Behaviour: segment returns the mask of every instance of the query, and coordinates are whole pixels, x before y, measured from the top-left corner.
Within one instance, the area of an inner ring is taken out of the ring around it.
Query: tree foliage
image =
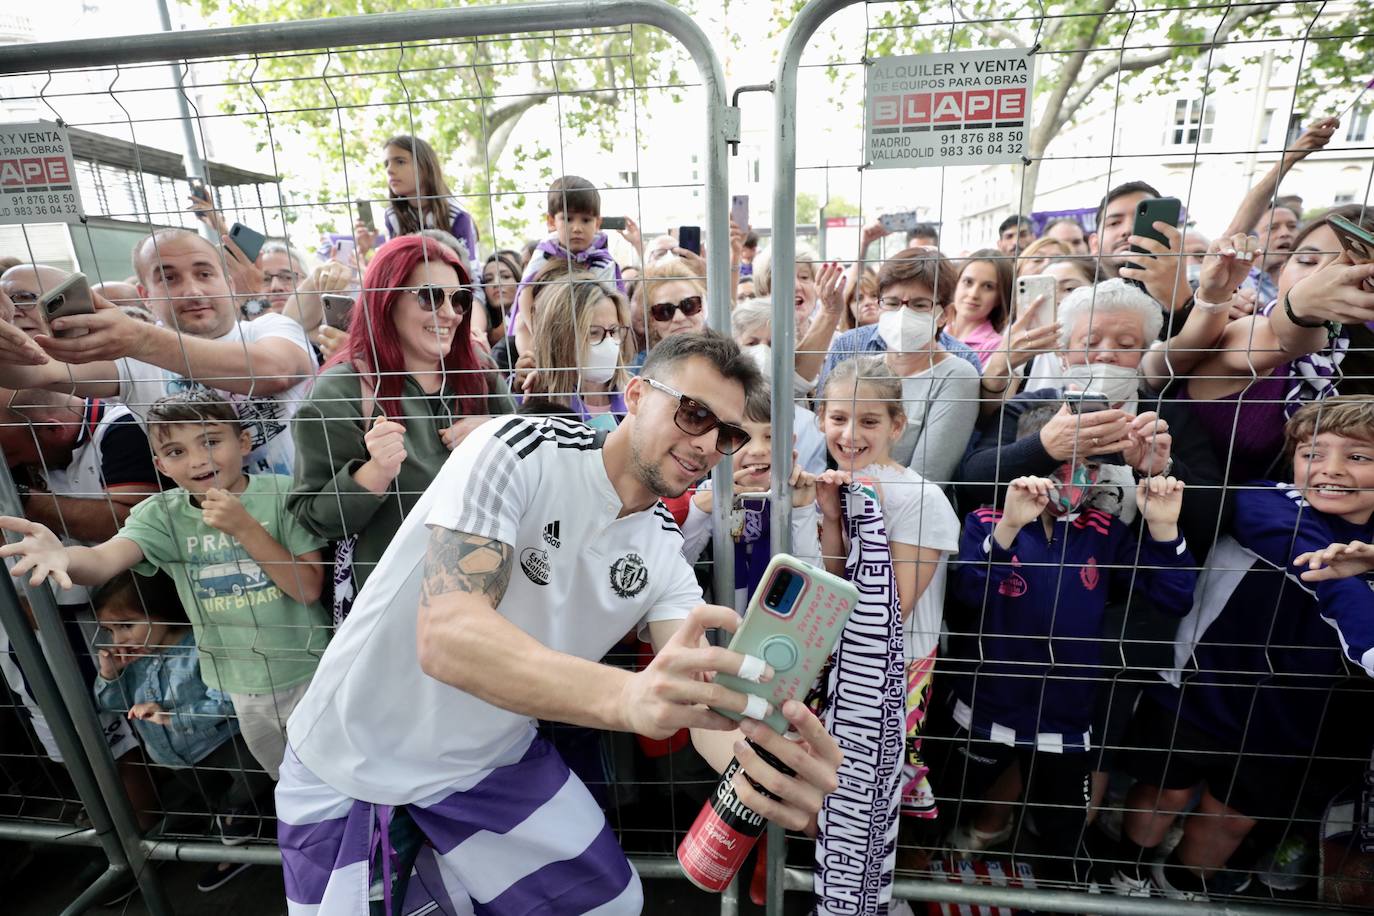
[[[316,175],[291,177],[315,181],[319,201],[362,196],[352,189],[377,185],[382,141],[395,134],[419,134],[436,148],[453,192],[468,195],[463,201],[488,235],[493,225],[522,233],[525,227],[515,214],[524,204],[524,195],[512,175],[511,162],[535,163],[543,179],[553,174],[563,136],[593,135],[609,150],[616,136],[601,125],[626,120],[635,86],[674,84],[685,55],[674,40],[657,29],[637,26],[632,29],[577,30],[368,46],[271,55],[232,62],[225,113],[246,116],[261,144],[303,143],[319,155]],[[470,5],[475,0],[183,0],[216,25],[236,25]],[[510,144],[515,128],[526,114],[544,105],[556,105],[561,136],[529,144]]]

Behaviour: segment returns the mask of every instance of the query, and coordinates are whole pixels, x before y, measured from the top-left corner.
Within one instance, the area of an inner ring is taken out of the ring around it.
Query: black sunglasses
[[[678,428],[692,436],[701,436],[714,429],[718,432],[715,447],[720,454],[731,455],[738,451],[749,439],[749,433],[741,427],[720,420],[709,407],[652,378],[644,378],[647,384],[678,400],[678,405],[674,419]]]
[[[466,287],[459,287],[450,296],[443,287],[427,285],[408,290],[416,296],[422,306],[432,312],[438,312],[446,301],[450,303],[455,311],[460,317],[466,315],[471,309],[474,299],[474,295],[471,289]]]
[[[703,306],[703,298],[697,294],[685,298],[676,303],[668,302],[653,304],[649,310],[651,316],[655,321],[664,322],[671,321],[676,311],[680,310],[684,316],[690,317],[700,312]]]

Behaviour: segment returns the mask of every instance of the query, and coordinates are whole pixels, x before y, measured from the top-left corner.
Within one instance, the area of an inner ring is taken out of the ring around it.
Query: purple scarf
[[[549,237],[540,242],[535,251],[545,256],[545,262],[552,260],[566,260],[575,268],[593,271],[603,270],[607,265],[614,267],[616,289],[623,294],[625,287],[618,265],[609,251],[606,234],[598,232],[589,247],[582,252],[572,253],[559,243],[557,237]],[[521,281],[517,289],[515,300],[508,322],[507,334],[515,335],[521,294],[533,281],[536,271],[530,271]]]

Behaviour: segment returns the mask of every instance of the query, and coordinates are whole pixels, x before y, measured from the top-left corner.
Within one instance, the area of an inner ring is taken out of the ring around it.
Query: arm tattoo
[[[504,597],[512,571],[512,547],[498,541],[437,527],[431,532],[424,567],[421,598],[426,602],[438,596],[455,591],[484,594],[496,607]]]

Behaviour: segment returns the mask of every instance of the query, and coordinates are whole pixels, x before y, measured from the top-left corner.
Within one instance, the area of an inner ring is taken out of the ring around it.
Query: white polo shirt
[[[519,760],[533,736],[535,720],[497,707],[426,675],[420,668],[417,647],[417,613],[430,528],[441,527],[503,542],[513,548],[511,578],[498,612],[542,644],[557,651],[596,661],[635,626],[685,617],[703,598],[692,571],[681,555],[682,536],[663,504],[617,519],[623,505],[606,473],[601,445],[606,433],[555,417],[501,417],[485,423],[464,439],[403,523],[325,653],[310,687],[288,722],[288,741],[305,766],[335,789],[351,797],[381,804],[406,804],[462,787],[484,771]]]
[[[288,475],[293,473],[295,452],[290,423],[309,393],[314,381],[313,374],[302,379],[290,388],[275,394],[258,393],[246,395],[215,389],[217,394],[234,404],[245,429],[250,433],[252,450],[245,460],[245,469],[250,473],[272,473]],[[125,358],[116,361],[119,377],[119,399],[145,423],[148,407],[161,397],[204,386],[175,372],[137,360]],[[251,322],[237,321],[230,331],[215,340],[241,342],[245,345],[273,338],[288,340],[310,356],[312,367],[318,367],[314,352],[303,329],[297,322],[280,314],[268,313]]]

